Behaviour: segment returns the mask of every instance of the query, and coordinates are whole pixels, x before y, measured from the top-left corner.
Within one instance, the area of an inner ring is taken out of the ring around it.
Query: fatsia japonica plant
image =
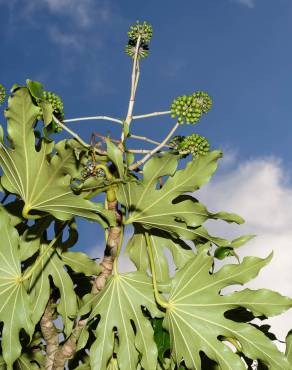
[[[133,115],[142,59],[148,56],[152,30],[151,24],[137,22],[130,28],[126,53],[132,58],[132,75],[128,111],[125,119],[102,116],[65,119],[62,100],[56,93],[45,91],[41,83],[27,79],[26,85],[13,85],[4,114],[8,126],[1,128],[0,155],[2,200],[0,210],[0,291],[1,369],[73,369],[116,370],[217,369],[226,370],[257,369],[288,370],[292,368],[292,335],[288,336],[286,355],[276,347],[276,338],[260,320],[282,313],[292,306],[292,299],[266,289],[222,292],[224,288],[246,283],[257,276],[262,268],[270,262],[272,255],[262,258],[251,256],[240,259],[237,250],[254,236],[244,235],[230,241],[210,234],[203,225],[208,219],[240,224],[244,222],[240,216],[226,212],[211,212],[196,198],[196,191],[211,179],[223,154],[219,150],[211,151],[207,139],[194,132],[191,136],[173,135],[186,124],[195,125],[209,110],[213,102],[206,92],[197,91],[175,98],[167,111],[138,115]],[[76,218],[82,218],[102,226],[104,233],[104,254],[100,264],[83,252],[72,251],[78,237]],[[95,132],[88,144],[69,128],[70,122],[87,120],[107,120],[121,127],[120,137],[104,136]],[[174,124],[163,141],[134,134],[133,127],[136,122],[154,116]],[[127,254],[136,267],[136,271],[120,273],[118,263],[124,245]],[[147,148],[131,149],[133,139],[147,143]],[[0,85],[0,102],[6,104],[6,89]],[[64,140],[58,140],[58,133],[62,130],[70,136]]]

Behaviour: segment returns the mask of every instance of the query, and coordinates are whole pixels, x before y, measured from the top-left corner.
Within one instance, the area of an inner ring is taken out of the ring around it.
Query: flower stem
[[[156,153],[162,148],[163,148],[168,141],[174,133],[179,126],[179,123],[176,123],[168,134],[162,142],[156,147],[148,153],[140,160],[129,166],[129,170],[131,170],[135,169],[146,162],[148,159]]]
[[[123,123],[123,121],[119,119],[107,116],[90,116],[86,117],[82,117],[78,118],[66,119],[62,122],[67,123],[69,123],[81,121],[94,120],[105,120],[120,124],[121,126]]]
[[[162,111],[160,112],[155,112],[147,114],[133,116],[132,118],[133,120],[140,119],[148,118],[153,117],[164,115],[170,115],[171,113],[171,111]]]

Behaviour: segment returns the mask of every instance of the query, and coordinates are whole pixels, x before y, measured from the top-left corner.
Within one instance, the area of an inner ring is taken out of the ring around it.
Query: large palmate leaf
[[[189,196],[183,194],[197,190],[200,186],[209,181],[217,166],[217,161],[221,156],[221,152],[215,151],[207,155],[189,162],[185,168],[174,173],[177,166],[177,157],[170,154],[154,158],[147,163],[144,168],[144,179],[139,183],[120,184],[118,194],[118,199],[122,203],[130,210],[129,217],[126,223],[138,223],[147,228],[157,228],[188,239],[204,238],[210,240],[212,239],[205,229],[200,227],[208,218],[218,218],[225,219],[229,222],[233,222],[242,223],[243,221],[239,216],[222,212],[217,214],[212,214],[207,211],[206,207],[201,204],[195,199]],[[168,178],[162,188],[157,189],[157,178],[167,175],[173,175]],[[221,239],[215,240],[212,241],[221,245]]]
[[[203,250],[199,255],[189,262],[175,276],[169,299],[169,304],[164,321],[164,326],[170,333],[173,359],[178,363],[184,360],[188,369],[200,369],[200,351],[204,352],[208,357],[220,365],[220,369],[224,370],[245,369],[245,365],[238,355],[232,352],[230,348],[220,341],[219,337],[232,338],[238,341],[242,351],[248,358],[260,360],[270,368],[274,370],[281,369],[291,369],[283,353],[279,352],[275,344],[261,332],[254,327],[246,323],[239,323],[225,318],[224,313],[237,307],[244,307],[251,311],[255,316],[260,315],[273,316],[281,313],[292,306],[292,300],[274,292],[264,289],[254,291],[247,289],[226,295],[220,294],[221,289],[227,286],[237,284],[243,284],[255,277],[263,266],[270,262],[271,256],[265,259],[254,257],[246,257],[240,265],[226,265],[213,275],[209,273],[213,260]]]
[[[80,273],[82,273],[89,276],[93,275],[97,275],[101,272],[101,268],[99,264],[96,263],[96,261],[87,256],[85,253],[79,252],[63,252],[61,256],[62,256],[62,260],[64,264],[72,268],[75,272]]]
[[[47,245],[43,244],[40,248],[40,254],[45,253],[45,255],[38,267],[33,273],[28,284],[28,291],[29,291],[32,303],[32,308],[34,313],[33,318],[34,323],[37,323],[40,319],[44,311],[50,296],[50,280],[49,278],[51,275],[54,285],[58,288],[60,296],[60,300],[57,306],[57,310],[62,316],[65,329],[65,334],[68,335],[71,331],[73,324],[72,319],[76,316],[77,308],[76,294],[75,293],[73,283],[64,266],[69,261],[62,261],[56,248],[53,247],[47,251]],[[70,257],[74,258],[72,254],[72,251]],[[78,257],[77,253],[76,260]]]
[[[35,137],[33,129],[40,111],[38,107],[33,104],[31,97],[27,88],[20,88],[15,91],[9,101],[9,105],[5,114],[8,122],[7,128],[10,142],[12,143],[12,147],[5,146],[3,137],[1,138],[0,147],[0,164],[4,173],[1,182],[6,190],[21,197],[24,202],[23,214],[27,217],[29,217],[28,213],[32,210],[37,210],[50,213],[61,220],[66,220],[71,219],[74,215],[96,220],[100,221],[101,217],[109,216],[108,212],[104,210],[102,206],[93,203],[78,196],[73,193],[70,187],[70,177],[68,174],[68,166],[73,165],[72,158],[72,150],[65,151],[61,143],[57,149],[57,154],[53,155],[49,162],[48,157],[52,148],[51,144],[42,141],[38,152],[35,147]]]
[[[288,334],[286,338],[286,348],[285,355],[286,355],[291,367],[292,367],[292,329]]]
[[[0,209],[0,231],[1,235],[0,248],[0,321],[4,324],[2,332],[1,344],[3,353],[3,357],[7,365],[8,369],[12,369],[12,365],[16,359],[20,356],[22,348],[19,339],[20,330],[24,329],[30,336],[35,328],[31,319],[32,309],[29,297],[26,291],[23,283],[21,279],[21,268],[20,253],[18,249],[19,236],[15,228],[10,225],[10,218],[2,206]]]
[[[166,282],[169,278],[169,262],[164,252],[165,248],[169,249],[172,254],[173,260],[177,268],[182,268],[194,255],[194,253],[188,245],[182,241],[178,239],[167,238],[162,232],[161,236],[155,235],[150,235],[152,243],[156,269],[156,277],[158,282]],[[125,251],[133,262],[138,270],[146,272],[149,267],[149,263],[146,240],[143,232],[139,233],[136,229],[135,232],[127,244]]]
[[[148,276],[140,272],[121,274],[114,275],[109,278],[105,287],[93,300],[91,304],[92,310],[89,319],[100,315],[100,319],[97,327],[95,331],[96,339],[90,350],[91,367],[93,370],[106,369],[107,362],[111,359],[114,349],[115,338],[114,331],[117,331],[118,341],[117,349],[116,347],[118,365],[120,370],[136,370],[139,362],[145,370],[151,370],[156,369],[157,359],[157,348],[153,338],[154,334],[150,322],[146,317],[142,310],[142,306],[146,307],[152,315],[161,316],[161,314],[158,310],[154,299],[152,282]]]

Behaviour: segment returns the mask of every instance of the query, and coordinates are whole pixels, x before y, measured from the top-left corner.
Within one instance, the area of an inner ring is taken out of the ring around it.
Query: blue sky
[[[47,89],[55,91],[64,98],[66,117],[96,114],[110,114],[123,117],[126,112],[129,90],[130,60],[123,52],[129,25],[137,19],[150,21],[154,28],[150,57],[142,63],[141,81],[137,98],[136,113],[168,109],[170,102],[178,95],[198,90],[207,90],[214,100],[214,107],[207,117],[196,127],[187,128],[188,133],[194,130],[208,137],[213,147],[236,150],[242,159],[260,155],[275,155],[291,166],[292,126],[291,118],[292,54],[290,43],[292,28],[292,1],[285,0],[186,0],[183,7],[180,2],[170,0],[164,1],[32,0],[0,0],[1,60],[0,81],[9,87],[15,82],[22,83],[27,78],[41,80]],[[167,119],[158,119],[144,123],[139,122],[137,132],[147,132],[150,125],[156,136],[163,137],[173,122]],[[100,123],[93,122],[74,126],[86,139],[93,128],[102,131]]]
[[[139,114],[168,109],[174,97],[205,89],[214,99],[213,109],[198,125],[180,129],[180,134],[200,133],[208,138],[213,148],[223,148],[225,156],[217,176],[201,193],[203,201],[213,210],[225,209],[241,214],[247,221],[243,228],[226,229],[219,223],[210,227],[218,234],[232,237],[244,233],[256,233],[260,235],[246,248],[246,253],[266,256],[273,248],[276,254],[273,261],[257,284],[279,290],[284,294],[292,296],[292,230],[292,188],[291,183],[292,114],[291,110],[292,68],[292,0],[163,0],[131,1],[73,0],[0,0],[0,29],[1,35],[0,82],[9,87],[16,83],[23,84],[26,78],[38,80],[48,89],[57,93],[64,99],[66,118],[101,114],[125,118],[129,96],[130,60],[123,51],[127,38],[128,26],[137,20],[147,20],[153,25],[154,35],[150,45],[151,54],[141,65],[141,78],[136,101],[135,114]],[[171,119],[162,117],[146,121],[136,121],[134,132],[162,139],[174,123]],[[94,131],[118,136],[115,125],[95,121],[71,125],[86,141]],[[94,248],[92,255],[103,252],[96,241],[100,240],[96,226],[81,222],[83,234],[78,245]],[[274,322],[274,328],[283,339],[288,328],[292,326],[292,313]]]

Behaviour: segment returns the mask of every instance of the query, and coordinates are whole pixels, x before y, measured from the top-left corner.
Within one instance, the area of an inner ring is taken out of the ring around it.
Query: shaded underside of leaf
[[[39,151],[36,150],[35,143],[35,137],[33,129],[39,114],[39,108],[33,104],[32,100],[27,88],[20,88],[13,93],[12,97],[9,98],[9,105],[5,114],[8,122],[7,127],[10,142],[12,143],[12,147],[7,147],[2,140],[0,144],[0,164],[3,170],[2,184],[9,192],[19,195],[24,202],[24,214],[27,215],[32,210],[36,210],[49,213],[62,220],[69,220],[75,215],[99,221],[110,216],[109,212],[106,212],[101,205],[97,205],[74,194],[70,187],[70,177],[68,174],[68,166],[73,165],[72,158],[74,155],[72,150],[66,150],[64,144],[57,145],[57,152],[49,161],[48,156],[52,149],[52,145],[43,140]]]
[[[0,322],[4,323],[2,334],[1,343],[4,359],[7,365],[8,369],[12,369],[12,364],[20,355],[22,347],[19,340],[19,333],[23,328],[29,336],[34,331],[34,326],[31,319],[32,310],[29,297],[21,280],[21,268],[20,253],[18,248],[19,238],[17,231],[10,224],[10,219],[3,207],[0,207],[0,231],[1,235],[0,248]]]
[[[31,277],[28,287],[32,303],[32,308],[34,313],[33,317],[34,323],[37,323],[40,319],[44,311],[50,296],[50,276],[52,277],[54,285],[58,288],[60,296],[60,301],[57,306],[57,309],[61,316],[62,316],[66,335],[69,335],[72,329],[73,323],[72,319],[76,316],[77,308],[76,296],[71,278],[63,266],[67,263],[61,259],[55,248],[51,248],[41,262],[38,269],[35,270]],[[44,252],[46,245],[42,245],[40,249],[40,253]]]
[[[178,363],[184,360],[189,369],[200,369],[201,364],[200,351],[204,352],[208,357],[218,363],[222,370],[245,369],[245,365],[237,354],[233,353],[230,348],[217,339],[221,336],[233,338],[239,342],[245,355],[252,359],[257,359],[274,369],[289,369],[289,365],[285,357],[270,340],[260,331],[248,324],[235,322],[225,318],[224,313],[232,308],[241,307],[248,308],[255,316],[260,315],[270,316],[279,314],[292,307],[292,300],[272,291],[264,290],[252,291],[248,289],[226,295],[220,295],[220,290],[227,286],[237,284],[243,284],[256,277],[259,272],[270,260],[271,256],[265,259],[254,257],[246,257],[240,265],[226,265],[214,274],[210,274],[213,259],[203,251],[176,274],[169,299],[170,305],[164,320],[164,326],[170,333],[173,359]]]
[[[118,339],[117,352],[117,359],[120,370],[136,370],[138,362],[146,370],[151,370],[156,368],[157,360],[157,348],[155,343],[153,330],[149,320],[142,311],[142,307],[146,307],[152,314],[161,317],[161,313],[158,311],[153,294],[152,282],[148,276],[140,272],[122,274],[114,275],[109,279],[105,288],[92,302],[92,310],[90,318],[100,316],[100,320],[95,331],[96,340],[90,350],[91,364],[92,369],[106,369],[107,364],[113,354],[114,344],[114,328],[117,332]]]

